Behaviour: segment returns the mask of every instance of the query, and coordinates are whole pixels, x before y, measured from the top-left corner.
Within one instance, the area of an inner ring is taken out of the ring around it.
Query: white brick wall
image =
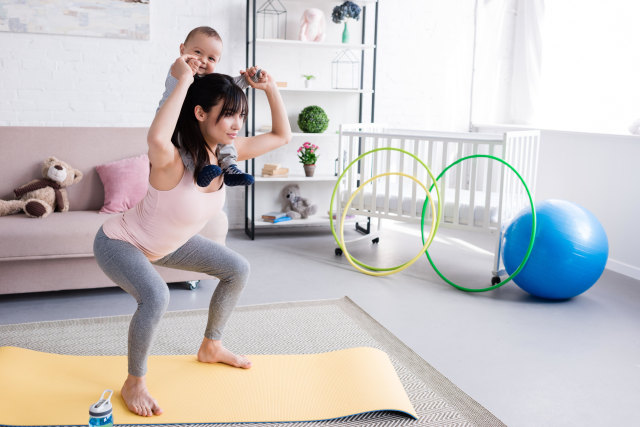
[[[170,65],[178,54],[178,47],[190,29],[200,25],[210,25],[219,31],[224,41],[224,55],[217,71],[234,75],[244,66],[245,50],[245,0],[214,1],[206,0],[192,0],[177,2],[166,0],[152,0],[150,8],[151,38],[143,41],[37,34],[0,33],[0,126],[149,126],[164,88],[164,81]],[[468,126],[473,30],[473,0],[380,0],[376,119],[397,127],[429,128],[436,130],[466,130]],[[244,227],[243,208],[244,192],[240,189],[230,189],[227,207],[232,228]],[[289,16],[296,21],[300,18]]]
[[[152,119],[155,109],[164,89],[164,80],[169,67],[178,54],[178,47],[190,29],[200,25],[210,25],[220,32],[225,44],[224,57],[217,71],[235,74],[244,64],[244,0],[217,1],[193,0],[186,2],[176,2],[165,0],[153,0],[150,7],[151,38],[145,41],[38,34],[24,34],[0,32],[0,74],[0,125],[37,126],[148,126]]]

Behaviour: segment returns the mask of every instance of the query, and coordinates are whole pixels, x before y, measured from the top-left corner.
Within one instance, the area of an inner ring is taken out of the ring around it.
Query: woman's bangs
[[[222,117],[226,116],[233,115],[240,113],[244,116],[246,116],[248,112],[248,105],[246,97],[243,91],[238,87],[234,87],[226,94],[221,111],[220,116]]]

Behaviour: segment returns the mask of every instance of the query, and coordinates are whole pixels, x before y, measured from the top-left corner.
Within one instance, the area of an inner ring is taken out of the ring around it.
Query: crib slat
[[[347,188],[346,195],[349,199],[354,190],[354,188],[357,184],[357,177],[355,176],[358,169],[358,165],[355,165],[351,168],[350,168],[347,174]],[[354,148],[356,145],[354,142],[354,138],[353,136],[350,137],[349,152],[348,158],[349,163],[354,160],[357,156],[354,155]],[[358,145],[359,143],[359,137],[358,139]]]
[[[371,197],[369,201],[369,211],[372,215],[377,212],[377,190],[378,186],[377,180],[373,180],[370,185],[371,185]],[[372,171],[371,176],[368,176],[367,179],[379,175],[379,161],[380,151],[373,152],[372,165]],[[381,143],[379,138],[374,138],[374,144],[373,149],[379,148]],[[385,146],[384,141],[382,146]]]
[[[412,199],[410,208],[408,214],[411,217],[420,217],[417,211],[417,199],[418,185],[414,182],[412,182]],[[421,144],[419,144],[419,140],[412,140],[412,148],[411,152],[417,157],[420,158],[420,152],[419,148]],[[418,162],[414,159],[412,159],[413,168],[412,173],[413,176],[420,180],[420,177],[418,173]]]
[[[460,222],[460,193],[462,190],[462,175],[463,163],[459,163],[459,164],[455,166],[454,200],[453,223],[457,225],[461,225]],[[463,144],[460,142],[457,143],[457,159],[463,157]]]
[[[498,175],[499,185],[499,189],[498,193],[500,196],[498,199],[498,229],[502,226],[503,214],[504,203],[505,203],[504,199],[506,187],[505,182],[505,171],[506,167],[500,167],[500,172]],[[507,158],[508,153],[507,138],[506,133],[503,138],[503,143],[502,147],[503,153],[503,158]]]
[[[446,204],[448,200],[447,197],[447,175],[446,173],[440,178],[441,184],[441,194],[443,206],[446,208]],[[443,141],[442,146],[441,171],[445,169],[447,165],[448,161],[448,143]],[[450,221],[446,221],[446,213],[444,219],[443,217],[444,222],[452,222]]]
[[[404,195],[403,188],[403,184],[402,177],[396,175],[397,181],[397,194],[395,211],[397,216],[400,217],[402,216],[402,202]],[[404,165],[405,161],[405,156],[400,154],[399,152],[395,152],[398,154],[399,162],[399,166],[398,171],[404,171],[405,169]],[[399,148],[404,149],[404,139],[401,139]]]
[[[470,196],[468,213],[467,224],[471,227],[475,226],[475,199],[476,185],[477,163],[477,159],[473,159],[472,161],[470,178],[469,187]],[[479,145],[475,144],[472,146],[472,150],[471,154],[474,155],[478,154],[478,146]],[[486,216],[486,209],[483,214]]]
[[[389,212],[390,206],[390,190],[391,176],[386,176],[385,179],[385,189],[384,193],[383,212]],[[391,152],[386,150],[384,160],[385,158],[385,171],[391,171],[392,166],[391,163]]]
[[[428,146],[427,153],[428,151],[428,156],[426,164],[431,170],[432,174],[436,173],[435,172],[432,167],[434,163],[434,156],[433,152],[435,149],[435,144],[430,139],[425,139],[425,142]],[[427,181],[428,183],[427,188],[429,189],[433,182],[430,176],[429,177],[427,173]],[[436,219],[431,216],[431,211],[427,208],[427,218],[433,221]],[[432,197],[435,197],[436,192],[435,187],[433,192]],[[433,177],[435,178],[438,176],[436,175]],[[435,203],[438,200],[434,200]]]
[[[485,214],[483,220],[483,228],[489,228],[490,220],[491,197],[491,193],[493,186],[493,164],[487,164],[487,171],[485,189],[486,189],[485,196]],[[489,145],[489,155],[495,156],[495,145]],[[499,207],[498,212],[501,211]],[[489,210],[486,210],[488,206]],[[500,220],[498,216],[498,221]],[[500,215],[500,213],[497,214]]]

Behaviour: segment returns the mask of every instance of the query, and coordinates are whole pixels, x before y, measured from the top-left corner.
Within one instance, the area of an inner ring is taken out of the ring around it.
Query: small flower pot
[[[305,176],[308,177],[313,177],[315,169],[315,164],[304,164],[303,167],[304,165]]]

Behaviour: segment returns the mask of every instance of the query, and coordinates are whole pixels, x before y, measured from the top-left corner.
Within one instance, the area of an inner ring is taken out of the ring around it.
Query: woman
[[[225,195],[221,177],[215,179],[206,187],[197,187],[194,177],[208,164],[217,164],[216,145],[235,143],[239,160],[251,159],[286,144],[292,136],[283,102],[272,77],[263,70],[258,83],[246,78],[249,85],[266,93],[272,116],[272,132],[255,137],[243,138],[238,136],[247,113],[247,101],[243,92],[227,75],[211,74],[194,80],[196,57],[184,54],[174,62],[171,73],[178,81],[177,86],[156,114],[148,133],[148,153],[151,166],[149,179],[150,187],[144,199],[129,211],[108,220],[98,232],[94,244],[94,253],[101,268],[117,284],[136,299],[138,307],[130,322],[128,342],[128,376],[121,390],[121,394],[128,408],[139,416],[161,415],[162,409],[146,387],[147,360],[157,326],[168,304],[169,294],[167,286],[151,264],[207,273],[220,279],[211,300],[205,334],[197,355],[199,361],[207,363],[222,363],[241,368],[250,368],[251,363],[246,357],[234,354],[224,347],[221,340],[223,329],[248,279],[249,264],[240,254],[197,234],[210,219],[221,212]],[[178,140],[196,161],[196,169],[193,175],[186,170],[178,150]],[[249,74],[255,74],[255,67]]]

